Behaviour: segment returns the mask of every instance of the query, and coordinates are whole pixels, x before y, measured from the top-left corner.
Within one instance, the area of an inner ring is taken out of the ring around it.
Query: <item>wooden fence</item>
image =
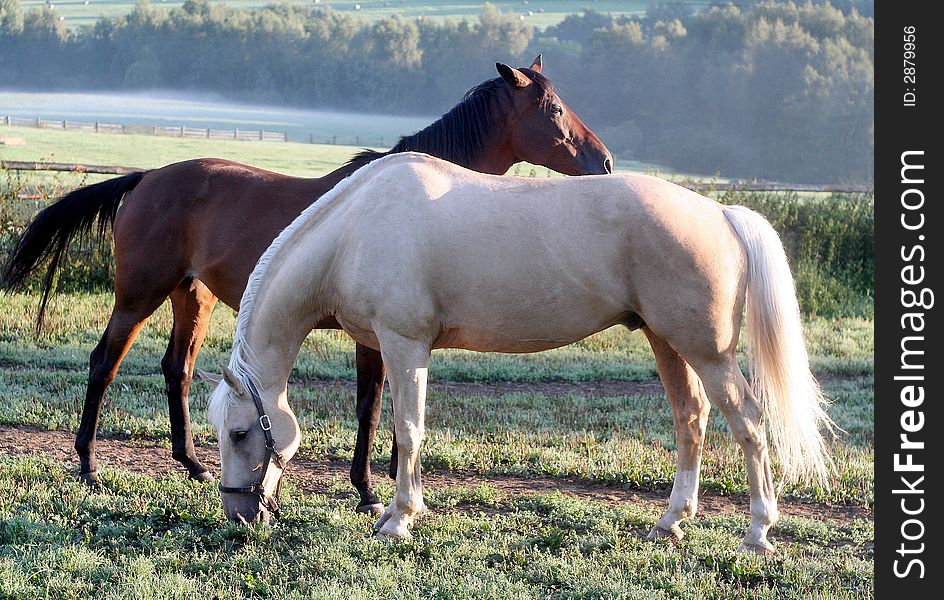
[[[230,130],[206,128],[196,128],[184,126],[130,125],[96,122],[85,122],[66,120],[50,120],[39,117],[28,119],[6,115],[3,119],[3,124],[10,126],[78,130],[88,132],[122,134],[133,133],[188,138],[225,139],[288,142],[288,132],[273,132],[261,130],[246,130],[236,129]]]
[[[869,193],[873,191],[873,186],[864,184],[830,184],[826,185],[806,184],[796,184],[758,180],[733,180],[722,183],[682,181],[676,183],[699,193],[715,191],[771,191],[794,192],[856,193]],[[147,170],[139,167],[91,165],[72,163],[37,162],[27,161],[0,161],[0,169],[22,171],[49,171],[121,175],[136,172]]]

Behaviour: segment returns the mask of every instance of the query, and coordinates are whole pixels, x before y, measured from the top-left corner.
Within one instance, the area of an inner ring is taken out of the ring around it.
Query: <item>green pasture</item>
[[[565,475],[618,485],[661,487],[672,481],[674,467],[674,437],[669,407],[661,394],[646,396],[589,397],[577,393],[561,399],[538,393],[517,392],[491,396],[447,393],[431,397],[424,466],[486,474]],[[87,374],[88,353],[102,333],[110,308],[108,294],[73,294],[57,297],[46,320],[49,332],[36,341],[30,335],[33,296],[20,293],[0,300],[0,363],[11,376],[0,384],[5,401],[0,407],[0,423],[73,430],[77,427]],[[862,319],[812,319],[807,321],[807,336],[815,370],[825,377],[827,392],[834,402],[832,416],[847,433],[835,441],[833,452],[839,468],[832,489],[788,488],[790,496],[865,505],[872,503],[872,322]],[[519,382],[561,381],[648,380],[656,376],[651,353],[642,335],[615,327],[568,347],[533,355],[480,354],[456,350],[436,351],[430,367],[430,381]],[[354,379],[353,343],[341,332],[325,331],[309,335],[297,363],[290,394],[305,432],[305,453],[351,460],[355,427],[353,399],[340,391],[325,391],[309,384],[313,380]],[[171,324],[170,306],[164,305],[141,335],[123,366],[123,374],[111,390],[103,418],[103,433],[151,438],[167,436],[168,428],[159,363]],[[703,482],[704,489],[724,493],[746,491],[741,454],[717,415],[712,422]],[[199,362],[200,368],[218,372],[228,358],[235,320],[233,312],[224,306],[215,312],[213,325]],[[193,404],[196,436],[208,442],[214,435],[204,415],[208,386],[194,385]],[[386,426],[376,442],[380,457],[385,457],[391,441]]]
[[[407,18],[419,18],[439,20],[450,19],[457,21],[464,19],[475,21],[486,3],[462,0],[285,0],[287,4],[297,4],[326,6],[341,12],[353,14],[368,22],[395,15]],[[492,0],[491,3],[502,11],[517,14],[533,26],[542,29],[560,22],[568,15],[590,8],[599,12],[617,15],[643,15],[648,6],[655,3],[650,0],[530,0],[526,3],[522,0]],[[133,10],[137,0],[90,0],[87,5],[84,0],[59,0],[54,3],[56,13],[62,16],[67,27],[74,28],[93,25],[101,16],[114,17],[127,14]],[[223,2],[212,2],[242,8],[258,8],[273,3],[266,0],[227,0]],[[169,8],[182,6],[183,2],[178,0],[152,0],[150,5]],[[24,9],[47,6],[45,0],[19,0]],[[709,1],[686,2],[697,9],[710,5]]]
[[[0,145],[0,160],[67,162],[98,165],[115,165],[155,168],[179,161],[202,157],[224,158],[287,174],[299,176],[321,176],[337,168],[349,160],[362,147],[325,144],[312,144],[292,142],[268,142],[166,137],[141,134],[112,134],[26,127],[7,127],[0,124],[0,136],[23,139],[24,145]],[[617,158],[616,172],[657,172],[675,177],[697,179],[696,175],[663,170],[646,163]],[[545,167],[522,163],[512,168],[511,174],[526,176],[560,176],[555,172]],[[84,180],[76,176],[62,175],[63,185],[78,185]]]
[[[355,429],[353,395],[313,385],[316,378],[353,379],[353,345],[341,332],[314,332],[305,343],[290,386],[290,398],[303,426],[303,456],[336,460],[335,497],[303,494],[289,483],[285,517],[271,529],[244,530],[225,523],[215,488],[174,478],[160,481],[110,468],[107,453],[101,456],[104,487],[88,493],[71,477],[75,466],[36,458],[0,459],[0,484],[13,491],[0,499],[0,594],[9,597],[83,597],[95,589],[96,597],[378,597],[679,597],[706,598],[803,596],[835,598],[870,597],[872,524],[867,518],[837,523],[787,516],[773,534],[781,553],[767,561],[734,553],[747,522],[747,514],[695,518],[682,545],[644,542],[643,536],[659,514],[651,505],[611,507],[589,496],[576,499],[555,494],[511,495],[488,485],[426,492],[431,513],[421,520],[412,542],[385,545],[369,537],[369,519],[354,514],[345,471],[352,454]],[[674,440],[668,404],[661,394],[596,396],[577,392],[561,397],[526,391],[510,393],[431,393],[422,467],[429,473],[562,477],[667,493],[674,473]],[[48,332],[36,340],[29,335],[35,296],[20,294],[0,298],[0,424],[75,431],[87,376],[87,358],[108,316],[108,293],[60,295],[51,307]],[[873,500],[872,327],[866,319],[809,319],[806,330],[815,367],[833,403],[830,414],[845,431],[832,445],[837,468],[830,490],[790,486],[781,497],[871,507]],[[431,382],[650,380],[655,368],[642,335],[613,328],[567,348],[526,357],[437,350],[431,365]],[[172,317],[165,304],[142,333],[111,390],[103,415],[102,436],[166,441],[168,428],[159,363]],[[723,421],[714,415],[709,428],[702,494],[742,495],[747,491],[743,460]],[[218,309],[199,366],[214,371],[228,358],[234,313],[225,307]],[[209,387],[196,383],[191,397],[196,438],[201,442],[214,441],[205,413]],[[375,445],[375,472],[384,472],[391,440],[388,410]],[[382,479],[379,490],[385,502],[392,496],[391,485]]]
[[[360,148],[336,145],[203,139],[186,139],[138,134],[99,134],[77,131],[0,126],[0,135],[24,139],[24,145],[0,146],[0,160],[43,161],[156,168],[175,162],[200,157],[224,158],[287,174],[301,176],[320,176],[337,168],[351,158]],[[78,176],[73,176],[74,185],[80,183]]]
[[[0,459],[0,483],[8,492],[0,496],[0,595],[7,598],[256,598],[521,598],[766,598],[803,597],[860,599],[873,596],[871,545],[874,529],[869,519],[833,524],[800,517],[783,518],[778,556],[771,560],[734,553],[747,519],[740,517],[707,517],[689,525],[683,545],[644,542],[643,535],[659,516],[650,508],[631,505],[611,507],[592,500],[552,494],[506,495],[488,485],[460,490],[426,490],[429,513],[419,523],[412,542],[388,543],[371,538],[369,517],[353,513],[353,504],[318,495],[303,495],[287,484],[284,517],[273,527],[246,528],[224,523],[216,487],[175,478],[160,481],[108,468],[101,472],[103,485],[92,492],[81,486],[62,465],[41,458]],[[388,501],[391,487],[384,484],[380,492]]]

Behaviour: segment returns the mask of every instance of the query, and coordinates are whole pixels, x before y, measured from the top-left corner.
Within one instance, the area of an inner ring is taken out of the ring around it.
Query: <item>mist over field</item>
[[[332,111],[315,111],[289,107],[277,107],[227,101],[214,94],[160,90],[103,93],[79,92],[13,92],[0,90],[0,118],[7,115],[21,118],[125,124],[224,129],[262,130],[286,133],[289,141],[376,146],[390,145],[401,136],[415,132],[435,120],[434,116],[403,116]]]
[[[363,2],[364,11],[334,10],[329,4],[279,4],[258,8],[240,8],[205,0],[189,0],[175,9],[140,2],[128,15],[102,19],[93,26],[71,29],[48,7],[23,10],[17,0],[0,0],[0,88],[43,91],[110,90],[184,90],[253,104],[398,115],[437,115],[452,107],[470,87],[495,75],[494,61],[527,66],[537,53],[544,54],[547,75],[557,83],[561,96],[597,131],[619,159],[649,161],[692,172],[810,182],[870,181],[873,150],[873,23],[871,1],[849,0],[806,2],[650,3],[643,14],[614,14],[580,9],[541,29],[517,10],[504,12],[487,3],[475,16],[460,11],[452,18],[401,17],[379,2]],[[533,13],[559,5],[547,0],[532,0],[526,8]],[[386,17],[364,16],[383,7]]]

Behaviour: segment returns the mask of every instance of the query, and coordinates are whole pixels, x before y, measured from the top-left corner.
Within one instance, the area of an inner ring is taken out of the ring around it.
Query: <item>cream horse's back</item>
[[[535,352],[571,343],[617,323],[645,321],[654,331],[668,333],[684,319],[701,329],[718,324],[718,344],[728,347],[736,335],[732,304],[744,285],[734,274],[743,270],[743,252],[718,203],[651,176],[586,177],[576,185],[564,179],[504,178],[484,177],[421,154],[391,163],[345,195],[344,204],[318,228],[335,231],[338,239],[357,240],[351,251],[335,257],[331,268],[357,273],[330,292],[320,291],[325,313],[332,313],[360,341],[378,347],[371,323],[396,323],[402,334],[431,341],[433,346],[504,352]],[[706,305],[704,290],[707,280],[724,282],[713,287],[713,304]],[[311,239],[316,248],[331,248],[333,243],[319,235]],[[300,250],[299,259],[322,250]],[[685,250],[694,246],[701,250],[696,255]],[[686,226],[696,220],[700,228]]]
[[[649,537],[683,536],[678,523],[695,514],[708,399],[722,411],[746,456],[751,494],[751,524],[741,547],[762,552],[773,550],[765,535],[778,517],[766,440],[765,417],[788,477],[825,477],[827,459],[818,427],[829,425],[818,389],[809,372],[792,281],[780,241],[762,216],[742,208],[731,209],[665,181],[646,176],[608,176],[545,180],[484,176],[425,155],[401,153],[361,170],[300,216],[260,259],[242,302],[228,382],[215,393],[210,410],[220,433],[224,484],[242,486],[252,477],[253,464],[227,460],[228,440],[239,423],[251,424],[255,405],[231,397],[243,378],[251,380],[271,407],[285,424],[284,438],[297,439],[298,432],[283,390],[302,339],[319,320],[333,316],[357,341],[380,350],[387,365],[393,398],[398,457],[396,498],[376,525],[381,535],[403,538],[423,506],[418,453],[423,437],[427,364],[432,348],[447,347],[500,352],[533,352],[568,344],[618,323],[643,329],[652,344],[672,403],[679,449],[678,470],[667,513],[655,525]],[[759,399],[741,374],[735,353],[746,298],[750,344],[756,355]]]

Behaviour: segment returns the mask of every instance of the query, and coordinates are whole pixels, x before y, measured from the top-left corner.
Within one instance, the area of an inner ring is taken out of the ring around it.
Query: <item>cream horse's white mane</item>
[[[283,249],[287,246],[299,235],[318,222],[318,217],[324,214],[347,189],[359,182],[384,163],[399,159],[430,156],[416,151],[388,155],[375,160],[354,172],[316,200],[288,225],[274,240],[258,260],[250,276],[241,299],[232,345],[232,351],[229,367],[239,378],[250,378],[258,383],[259,377],[253,352],[247,343],[248,328],[254,311],[254,303],[270,268]],[[208,417],[218,432],[225,421],[227,409],[238,401],[235,395],[226,393],[225,388],[218,386],[211,396],[208,406]]]

